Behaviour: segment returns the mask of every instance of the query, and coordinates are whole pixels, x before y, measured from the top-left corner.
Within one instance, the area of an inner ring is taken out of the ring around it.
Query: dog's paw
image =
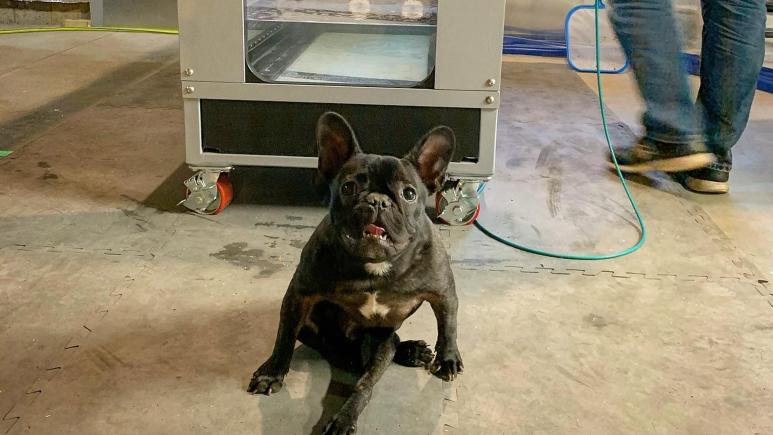
[[[464,367],[458,349],[454,349],[444,351],[438,350],[437,355],[431,365],[430,370],[436,377],[449,382],[455,380],[457,376],[463,372]]]
[[[352,435],[356,433],[356,420],[343,413],[337,413],[325,427],[321,435]]]
[[[275,375],[264,373],[263,367],[260,367],[253,375],[247,390],[249,393],[270,395],[281,390],[283,383],[284,375]]]
[[[399,343],[393,361],[397,364],[408,367],[420,367],[429,368],[434,358],[434,354],[431,348],[426,342],[420,340],[418,341],[403,341]]]

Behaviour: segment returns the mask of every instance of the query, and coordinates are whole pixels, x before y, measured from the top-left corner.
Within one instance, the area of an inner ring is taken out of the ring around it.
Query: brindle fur
[[[454,133],[446,127],[438,127],[427,134],[407,157],[402,159],[361,153],[351,126],[339,115],[327,112],[318,122],[319,173],[330,184],[331,200],[329,213],[319,225],[302,251],[301,260],[282,302],[279,327],[272,355],[254,373],[248,392],[268,395],[279,390],[288,371],[297,339],[317,350],[332,363],[361,373],[353,393],[325,428],[324,434],[353,434],[356,430],[357,418],[369,401],[373,387],[392,361],[409,366],[425,366],[443,380],[451,381],[464,369],[457,345],[457,296],[448,258],[435,227],[423,209],[428,196],[441,186],[454,148]],[[395,332],[426,300],[431,306],[437,319],[438,335],[434,355],[423,341],[401,342]],[[356,238],[370,222],[386,228],[391,242],[383,244]],[[379,276],[367,272],[363,264],[388,262],[391,266],[386,274]],[[350,197],[339,192],[346,181],[355,181],[358,193]],[[401,193],[406,186],[413,186],[418,194],[415,202],[407,201]]]

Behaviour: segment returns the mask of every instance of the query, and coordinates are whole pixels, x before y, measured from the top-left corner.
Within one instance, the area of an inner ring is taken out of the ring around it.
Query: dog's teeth
[[[386,241],[388,238],[387,234],[385,233],[379,235],[367,232],[368,231],[363,231],[362,236],[365,238],[369,238],[376,239],[384,241]]]

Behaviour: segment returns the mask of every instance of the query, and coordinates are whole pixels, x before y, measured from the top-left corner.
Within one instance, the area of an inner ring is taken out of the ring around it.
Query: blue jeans
[[[620,41],[631,62],[638,85],[646,106],[643,121],[649,139],[668,144],[681,144],[699,141],[704,142],[716,155],[725,155],[739,139],[747,124],[759,73],[765,56],[765,42],[764,38],[766,15],[765,0],[702,0],[703,23],[701,82],[697,103],[691,96],[687,75],[681,60],[682,47],[671,0],[612,0],[611,20]]]

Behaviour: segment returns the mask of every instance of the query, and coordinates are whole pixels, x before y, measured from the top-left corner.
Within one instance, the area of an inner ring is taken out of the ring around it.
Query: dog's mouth
[[[358,237],[353,234],[345,233],[346,237],[350,239],[357,239],[365,241],[371,241],[382,242],[387,243],[392,241],[386,229],[378,225],[372,223],[366,225]]]
[[[362,234],[363,238],[367,238],[384,241],[390,240],[388,234],[384,228],[374,224],[369,224],[365,226]]]

